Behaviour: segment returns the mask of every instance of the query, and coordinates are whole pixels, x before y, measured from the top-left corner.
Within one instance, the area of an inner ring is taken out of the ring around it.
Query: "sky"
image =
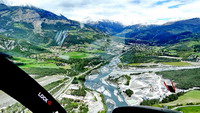
[[[166,22],[171,21],[200,17],[200,0],[0,0],[10,5],[31,5],[59,14],[57,15],[61,14],[65,16],[70,19],[75,20],[82,22],[84,22],[90,20],[95,21],[103,19],[106,19],[120,22],[125,25],[142,24],[162,24]]]

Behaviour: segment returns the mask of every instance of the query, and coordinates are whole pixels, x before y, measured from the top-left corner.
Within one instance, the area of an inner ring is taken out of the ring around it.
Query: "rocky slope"
[[[55,38],[58,33],[65,31],[66,33],[69,32],[71,33],[69,37],[68,36],[69,40],[78,39],[84,40],[87,39],[91,40],[89,41],[83,41],[83,43],[87,42],[87,43],[93,40],[95,40],[98,35],[104,35],[98,31],[99,30],[94,29],[87,25],[84,25],[76,21],[75,21],[68,19],[62,15],[59,16],[51,12],[45,10],[30,6],[9,6],[2,4],[0,4],[0,31],[0,35],[2,35],[13,38],[21,38],[30,41],[34,43],[44,43],[48,45],[58,45]],[[86,36],[90,33],[91,37]],[[73,44],[74,41],[69,42]],[[79,34],[76,35],[77,31]],[[65,33],[61,36],[66,35]]]

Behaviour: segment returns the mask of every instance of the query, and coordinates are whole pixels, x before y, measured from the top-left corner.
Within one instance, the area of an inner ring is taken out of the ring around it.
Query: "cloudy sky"
[[[177,20],[181,19],[185,19],[197,17],[200,17],[200,0],[2,0],[5,2],[11,5],[31,5],[51,11],[57,14],[61,14],[66,16],[67,18],[79,21],[84,21],[89,19],[93,20],[106,19],[117,21],[118,21],[126,25],[136,24],[140,23],[144,24],[155,23],[159,24],[164,22]]]

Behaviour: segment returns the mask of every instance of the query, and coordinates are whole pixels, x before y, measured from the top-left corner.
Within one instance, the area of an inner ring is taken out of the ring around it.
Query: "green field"
[[[162,50],[166,52],[164,53],[171,56],[176,56],[181,57],[185,59],[186,59],[190,56],[193,55],[197,55],[199,56],[200,54],[198,54],[199,52],[198,53],[199,49],[199,41],[183,41],[185,42],[181,42],[173,45],[168,46]]]
[[[23,57],[15,57],[11,60],[13,60],[17,62],[29,64],[27,63],[34,63],[38,62],[34,59],[27,58]]]
[[[105,51],[99,50],[91,50],[89,51],[86,52],[97,54],[98,53],[105,53]]]
[[[188,66],[192,64],[185,62],[163,62],[161,63],[165,65],[178,66]]]
[[[60,84],[64,82],[64,80],[60,80],[53,82],[43,87],[47,90],[48,91],[54,88]]]
[[[29,64],[23,65],[18,67],[23,68],[44,68],[57,69],[61,68],[66,69],[71,69],[71,66],[70,65],[60,66],[55,65],[57,64],[52,63],[40,62],[42,63]]]
[[[14,27],[26,30],[27,30],[29,29],[22,24],[18,23],[14,23],[13,25]]]
[[[178,104],[181,104],[186,105],[188,103],[195,103],[193,104],[198,103],[200,103],[200,91],[198,90],[192,90],[194,91],[190,91],[185,94],[184,95],[179,97],[177,101],[176,99],[175,101],[163,104],[162,105],[170,106],[174,106]]]
[[[127,65],[131,66],[138,66],[142,64],[143,63],[132,63]]]
[[[20,63],[22,64],[18,66],[21,68],[53,68],[57,69],[60,68],[67,69],[71,69],[71,66],[68,64],[67,64],[63,66],[58,66],[55,64],[59,62],[53,60],[43,61],[38,61],[35,59],[26,58],[22,57],[14,57],[13,59],[15,62],[19,64]]]
[[[189,107],[184,107],[176,109],[178,111],[182,111],[184,113],[200,113],[200,106],[193,106]]]
[[[29,64],[20,66],[22,68],[34,68],[32,67],[39,68],[59,68],[56,64],[50,63],[44,63],[40,62],[42,63]]]
[[[162,78],[171,79],[169,80],[174,80],[175,84],[176,82],[176,87],[182,89],[186,89],[195,87],[199,87],[200,85],[200,69],[198,68],[194,68],[196,69],[190,69],[174,70],[168,71],[156,72],[156,74],[161,75],[164,77]]]
[[[62,75],[67,73],[68,71],[68,70],[61,68],[38,68],[32,67],[34,68],[22,68],[25,72],[29,74],[37,75],[39,75],[34,78],[42,78],[40,77],[55,75],[62,74]]]
[[[81,52],[70,52],[63,54],[66,55],[70,57],[71,58],[79,59],[86,58],[94,56],[92,55],[87,53]]]

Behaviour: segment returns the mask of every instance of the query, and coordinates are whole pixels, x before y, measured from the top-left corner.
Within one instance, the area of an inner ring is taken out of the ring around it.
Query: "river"
[[[119,56],[115,57],[110,61],[110,63],[98,69],[98,73],[96,74],[92,74],[86,77],[85,86],[90,89],[98,91],[104,95],[104,100],[106,104],[107,109],[107,113],[111,113],[114,108],[122,106],[127,106],[127,104],[124,99],[124,97],[120,94],[118,89],[115,87],[106,83],[103,79],[105,77],[109,75],[113,72],[119,73],[122,74],[126,74],[142,72],[153,72],[171,70],[189,69],[196,68],[200,68],[200,66],[192,66],[176,67],[170,66],[164,67],[146,68],[139,68],[128,70],[120,70],[118,66],[118,65],[121,61],[120,62]],[[117,97],[116,95],[117,92]]]
[[[85,86],[90,89],[99,91],[100,92],[105,96],[104,100],[106,104],[107,109],[107,113],[111,113],[114,108],[121,106],[127,106],[127,104],[124,100],[124,99],[122,95],[121,96],[118,89],[110,85],[106,84],[104,80],[101,80],[106,76],[107,76],[113,71],[117,68],[118,68],[117,64],[121,62],[120,61],[119,57],[114,57],[110,62],[110,63],[104,66],[102,66],[99,70],[98,68],[99,73],[94,75],[91,75],[86,77]],[[91,76],[94,76],[94,78],[91,78]],[[118,96],[116,96],[116,93],[118,93]],[[120,97],[121,99],[119,99]],[[120,100],[122,99],[122,101]]]

